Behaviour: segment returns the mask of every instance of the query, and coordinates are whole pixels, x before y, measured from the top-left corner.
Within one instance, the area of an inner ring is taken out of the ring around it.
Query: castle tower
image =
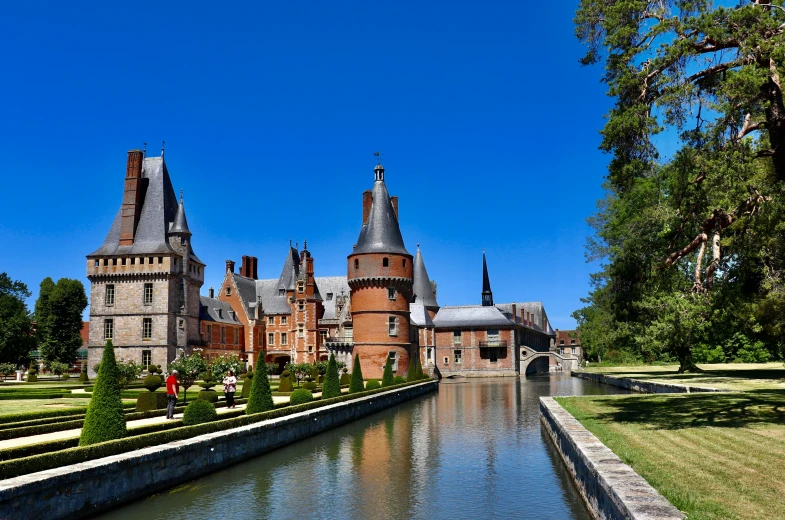
[[[413,302],[422,304],[432,320],[434,318],[440,307],[436,299],[436,286],[435,282],[429,279],[422,255],[418,244],[417,252],[414,259],[413,278]]]
[[[363,193],[363,222],[357,243],[348,258],[347,280],[351,291],[352,317],[354,332],[354,353],[359,354],[363,373],[366,378],[381,378],[387,356],[393,357],[393,367],[397,375],[404,375],[408,369],[410,356],[410,318],[409,305],[412,300],[413,276],[413,258],[405,248],[399,226],[397,197],[390,197],[385,184],[383,166],[379,163],[375,168],[375,181],[372,189]]]
[[[483,277],[482,300],[482,306],[494,306],[493,299],[489,278],[485,253],[483,249]]]
[[[198,326],[200,305],[199,290],[203,283],[205,265],[194,255],[182,197],[178,203],[163,157],[146,158],[141,150],[130,150],[128,154],[122,204],[102,246],[87,257],[87,276],[90,281],[90,332],[88,344],[88,371],[101,361],[105,340],[112,339],[118,359],[135,362],[147,366],[152,364],[165,366],[176,357],[180,349],[188,353],[200,340]]]

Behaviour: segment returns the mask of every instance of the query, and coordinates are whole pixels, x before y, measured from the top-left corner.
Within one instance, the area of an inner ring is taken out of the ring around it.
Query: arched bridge
[[[525,375],[527,371],[529,364],[536,359],[547,357],[553,357],[564,372],[570,372],[579,368],[579,359],[573,355],[566,356],[553,351],[541,352],[522,345],[520,348],[520,374]]]

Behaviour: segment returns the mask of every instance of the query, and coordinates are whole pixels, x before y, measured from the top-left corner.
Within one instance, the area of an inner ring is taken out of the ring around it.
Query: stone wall
[[[544,427],[562,458],[581,495],[595,518],[614,520],[618,519],[647,520],[679,520],[687,517],[661,495],[630,467],[622,462],[618,457],[583,426],[551,397],[540,397],[540,418]]]
[[[652,382],[626,378],[621,378],[602,374],[582,372],[572,372],[573,376],[582,378],[642,393],[681,393],[704,392],[723,392],[728,391],[707,387],[699,387]]]
[[[411,386],[258,423],[91,461],[0,481],[0,518],[7,520],[41,518],[49,520],[84,517],[157,492],[246,460],[253,457],[437,390],[438,384],[434,380]]]

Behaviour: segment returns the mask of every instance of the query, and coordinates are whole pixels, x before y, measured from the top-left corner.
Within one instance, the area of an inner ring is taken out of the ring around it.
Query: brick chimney
[[[390,198],[396,217],[397,219],[398,217],[398,196],[393,196]]]
[[[241,260],[240,275],[244,277],[250,277],[250,266],[249,257],[245,255],[241,256]]]
[[[211,286],[209,289],[209,298],[214,298],[214,290]]]
[[[363,219],[362,224],[367,225],[370,214],[373,199],[371,190],[366,190],[363,194]]]
[[[129,150],[127,158],[126,176],[125,180],[123,200],[121,212],[121,225],[119,245],[132,245],[134,242],[135,231],[138,223],[141,211],[142,181],[142,172],[143,152],[140,150]]]
[[[517,306],[514,302],[512,305],[512,311],[511,313],[513,322],[515,322],[517,315]]]
[[[255,280],[258,279],[258,258],[256,257],[250,257],[252,266],[251,269],[251,278]]]
[[[226,260],[226,272],[234,273],[235,262],[232,260]]]
[[[525,316],[525,310],[522,308],[520,311],[520,315],[521,321],[524,326],[526,325]]]

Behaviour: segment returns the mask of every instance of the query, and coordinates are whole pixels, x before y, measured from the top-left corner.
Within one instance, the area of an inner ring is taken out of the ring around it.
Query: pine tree
[[[79,442],[79,446],[84,446],[125,437],[127,433],[124,411],[120,393],[119,376],[112,340],[107,340],[97,376],[92,397],[87,410]]]
[[[255,370],[251,385],[251,390],[246,409],[246,414],[251,414],[258,413],[274,409],[274,403],[270,386],[263,354],[259,353]]]
[[[326,399],[340,396],[341,394],[337,363],[335,360],[334,354],[331,353],[328,364],[322,391],[322,398]]]
[[[349,390],[349,393],[353,393],[360,392],[364,391],[364,385],[360,362],[359,357],[359,353],[355,357]]]
[[[393,385],[394,379],[394,375],[393,375],[391,358],[388,355],[384,368],[382,382],[382,387],[385,387]]]

